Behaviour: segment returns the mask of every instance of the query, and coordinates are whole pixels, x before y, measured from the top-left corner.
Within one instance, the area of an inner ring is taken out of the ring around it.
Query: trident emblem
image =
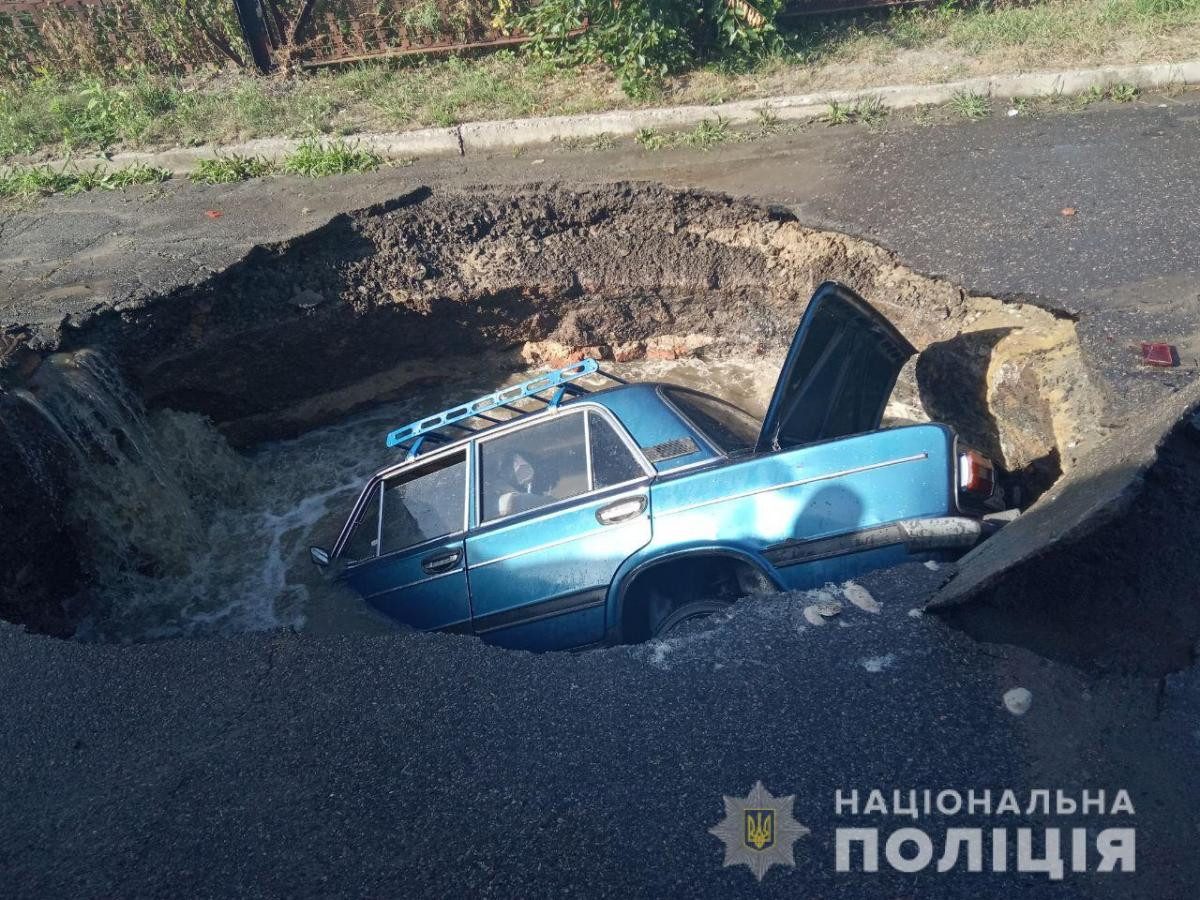
[[[746,846],[756,851],[762,851],[774,845],[774,809],[748,809],[744,811],[745,823],[745,835],[744,839]]]

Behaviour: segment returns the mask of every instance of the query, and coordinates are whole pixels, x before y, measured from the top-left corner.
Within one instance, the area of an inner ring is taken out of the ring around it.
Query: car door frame
[[[382,525],[385,506],[383,494],[389,480],[405,474],[408,469],[416,469],[445,457],[462,454],[464,465],[464,485],[462,527],[458,530],[369,558],[346,564],[341,576],[349,581],[360,574],[367,567],[383,567],[388,560],[396,562],[457,544],[458,557],[451,568],[443,572],[433,572],[425,568],[426,559],[419,560],[424,576],[403,584],[368,594],[363,591],[363,600],[374,607],[372,600],[381,595],[411,590],[456,574],[462,574],[466,618],[432,627],[427,630],[470,631],[473,617],[469,581],[466,575],[466,543],[473,516],[473,498],[474,454],[470,443],[464,442],[438,449],[375,475],[363,490],[335,548],[335,559],[343,552],[353,533],[353,528],[348,527],[358,515],[363,505],[370,503],[372,493],[379,491],[379,507],[376,525],[376,549],[382,550]]]
[[[575,401],[560,407],[552,414],[540,413],[512,427],[478,436],[472,443],[472,472],[479,473],[474,481],[470,526],[467,533],[466,558],[469,585],[473,595],[478,591],[471,583],[471,571],[519,556],[528,556],[603,532],[606,527],[623,524],[619,521],[609,525],[598,520],[602,509],[633,499],[638,491],[643,492],[644,505],[629,521],[645,518],[648,528],[652,528],[650,488],[658,474],[617,416],[605,406],[595,402]],[[639,477],[601,488],[591,488],[580,494],[533,509],[483,521],[485,507],[482,450],[486,443],[547,422],[560,416],[581,415],[584,421],[585,463],[590,484],[594,477],[590,427],[587,416],[591,412],[598,414],[611,426],[642,472]],[[591,531],[554,540],[477,563],[472,560],[472,539],[512,526],[525,524],[568,512],[574,507],[587,506],[599,499],[612,499],[611,503],[596,511],[597,527]],[[532,598],[525,603],[481,616],[476,604],[472,602],[472,630],[484,638],[490,632],[534,623],[559,615],[565,611],[548,611],[546,615],[534,614],[523,616],[513,614],[515,610],[539,604],[550,605],[556,598],[571,596],[566,594]],[[624,564],[626,558],[615,564],[603,591],[596,586],[597,599],[586,608],[606,606],[612,579]],[[499,626],[479,628],[478,623],[492,617],[507,623]],[[601,625],[594,642],[604,640],[604,629]],[[602,622],[608,616],[605,609],[599,618]],[[508,622],[503,618],[506,614],[515,621]],[[589,587],[578,591],[582,593],[594,589]],[[645,543],[653,539],[650,533]]]

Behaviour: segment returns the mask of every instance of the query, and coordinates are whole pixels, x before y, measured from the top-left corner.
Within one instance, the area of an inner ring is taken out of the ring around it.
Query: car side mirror
[[[318,546],[312,546],[309,551],[312,562],[319,567],[324,568],[328,566],[330,562],[330,556],[327,550]]]

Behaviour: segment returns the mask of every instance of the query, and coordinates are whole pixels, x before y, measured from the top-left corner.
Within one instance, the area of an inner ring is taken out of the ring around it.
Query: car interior
[[[486,442],[481,447],[483,482],[483,517],[485,521],[531,510],[584,493],[588,488],[587,459],[582,415],[573,415],[538,424]],[[532,478],[522,485],[512,474],[518,458],[532,467]]]

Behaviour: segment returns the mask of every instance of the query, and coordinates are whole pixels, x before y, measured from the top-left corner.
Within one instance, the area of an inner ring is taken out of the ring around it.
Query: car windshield
[[[755,447],[761,427],[761,422],[750,414],[731,404],[709,395],[682,388],[671,387],[664,390],[667,396],[716,447],[728,454],[747,452]]]

